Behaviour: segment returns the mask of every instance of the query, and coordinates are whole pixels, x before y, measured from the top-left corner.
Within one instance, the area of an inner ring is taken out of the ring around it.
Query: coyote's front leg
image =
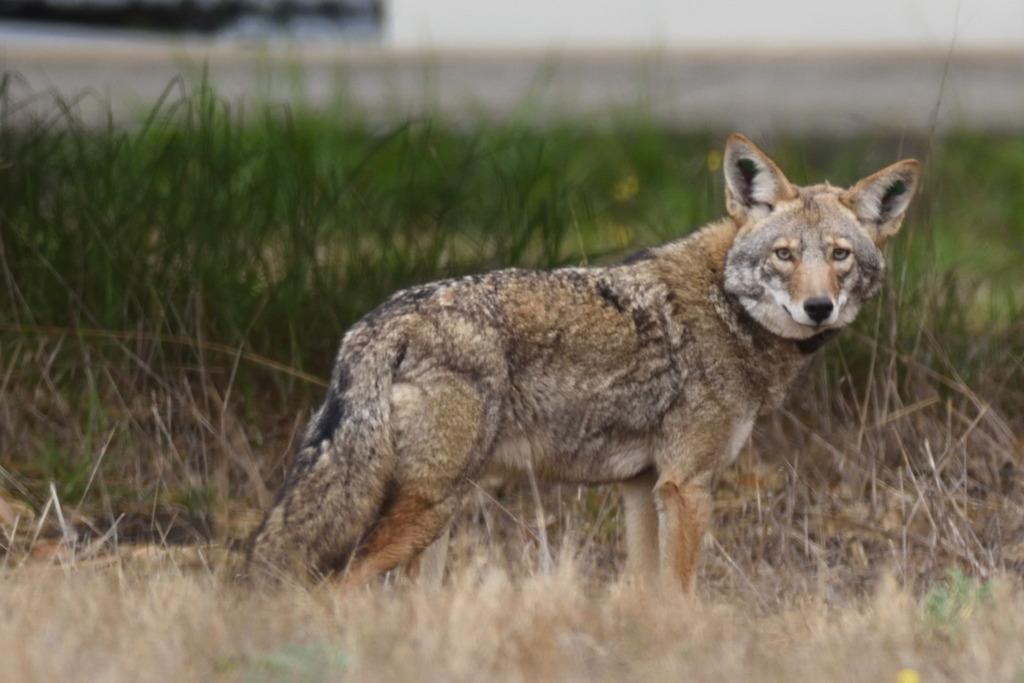
[[[625,574],[633,580],[645,583],[657,576],[659,565],[658,515],[654,501],[654,490],[657,479],[656,471],[650,470],[619,484],[623,505],[626,548],[626,561]]]
[[[719,411],[697,424],[692,423],[673,440],[676,445],[674,455],[668,454],[658,463],[659,475],[654,490],[654,500],[658,513],[658,529],[661,578],[665,584],[688,594],[692,593],[701,543],[712,514],[711,484],[713,473],[734,455],[730,450],[739,448],[749,431],[751,419],[734,419]],[[744,439],[737,439],[737,432],[745,430]]]
[[[666,584],[675,588],[681,588],[684,593],[692,593],[701,542],[712,514],[712,501],[709,489],[710,476],[702,475],[696,477],[684,478],[665,477],[660,480],[655,490],[655,498],[659,520],[659,545],[661,577]]]

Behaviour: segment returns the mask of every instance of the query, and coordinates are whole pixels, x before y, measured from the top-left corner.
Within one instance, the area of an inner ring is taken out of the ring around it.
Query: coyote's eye
[[[834,261],[843,261],[847,259],[850,254],[850,250],[842,248],[835,248],[832,252],[832,257]]]
[[[785,247],[781,247],[774,250],[774,255],[781,261],[790,261],[793,259],[793,255],[791,249]]]

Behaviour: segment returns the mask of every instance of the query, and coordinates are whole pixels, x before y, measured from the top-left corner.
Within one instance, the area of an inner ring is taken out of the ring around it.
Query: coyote
[[[774,162],[743,135],[729,136],[723,158],[727,216],[683,238],[640,252],[615,265],[536,271],[512,269],[424,284],[397,293],[350,328],[341,343],[326,398],[306,428],[276,500],[251,539],[247,562],[273,571],[340,572],[345,582],[362,582],[415,558],[444,531],[473,479],[492,464],[560,482],[622,485],[629,571],[660,577],[687,593],[692,590],[699,547],[712,510],[710,488],[715,471],[732,460],[749,437],[755,417],[777,407],[812,353],[839,329],[853,321],[864,302],[880,291],[885,266],[880,247],[897,232],[920,177],[917,160],[901,160],[843,190],[827,184],[794,187]]]

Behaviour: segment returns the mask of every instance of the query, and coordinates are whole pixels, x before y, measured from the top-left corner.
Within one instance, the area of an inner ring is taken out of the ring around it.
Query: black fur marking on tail
[[[295,454],[285,478],[286,483],[282,490],[297,481],[316,461],[320,452],[320,445],[325,441],[330,441],[345,418],[346,410],[345,396],[350,382],[347,368],[341,365],[336,379],[329,388],[324,403],[313,422],[307,430],[307,436],[298,443]]]
[[[316,446],[326,440],[330,440],[345,416],[345,401],[344,396],[349,387],[350,381],[348,369],[345,365],[339,365],[337,376],[329,388],[325,402],[319,413],[314,427],[301,447],[306,448]]]
[[[341,422],[345,411],[344,399],[332,388],[328,395],[316,422],[315,428],[305,443],[304,447],[314,446],[331,438]]]

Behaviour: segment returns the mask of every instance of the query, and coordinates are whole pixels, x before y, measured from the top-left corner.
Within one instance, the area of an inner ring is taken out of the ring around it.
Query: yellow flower
[[[717,149],[713,149],[707,153],[706,162],[709,172],[716,172],[721,168],[722,162],[722,154]]]
[[[920,683],[920,675],[916,670],[909,668],[903,668],[897,674],[897,683]]]
[[[618,181],[613,188],[613,196],[615,200],[620,203],[628,202],[638,194],[639,188],[639,182],[637,177],[633,174],[628,174]]]
[[[629,226],[621,224],[617,224],[614,228],[613,234],[616,245],[620,248],[628,246],[632,243],[634,236],[632,231]]]

